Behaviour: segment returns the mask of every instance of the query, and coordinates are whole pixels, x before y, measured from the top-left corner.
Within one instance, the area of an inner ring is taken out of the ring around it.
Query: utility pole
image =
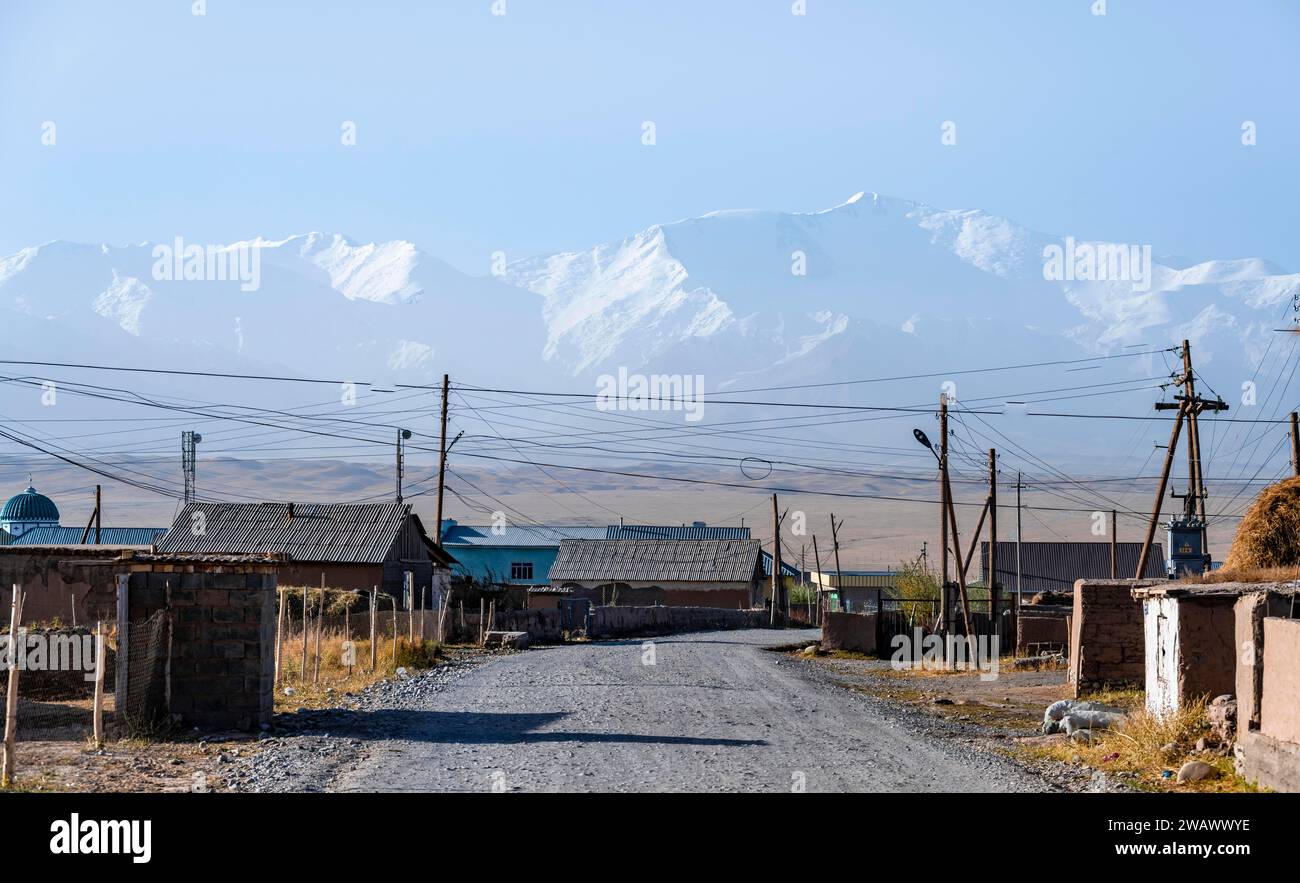
[[[773,628],[785,623],[785,611],[782,597],[784,593],[780,574],[781,564],[781,549],[780,528],[782,516],[778,514],[778,501],[777,494],[772,493],[772,510],[774,537],[773,542],[772,574],[771,589],[771,614],[770,621]]]
[[[941,511],[941,547],[942,573],[940,597],[941,613],[938,623],[938,630],[945,634],[951,630],[949,586],[948,501],[946,479],[948,438],[947,397],[946,393],[941,392],[939,400],[940,408],[940,442],[939,461],[941,493],[940,507]]]
[[[183,500],[186,504],[194,502],[196,497],[196,444],[202,441],[202,436],[192,431],[182,431],[182,438]]]
[[[814,534],[812,538],[815,564],[817,569],[817,578],[816,582],[817,590],[817,624],[820,625],[823,617],[823,598],[822,587],[823,573],[821,565],[816,535]]]
[[[396,439],[396,471],[396,502],[399,503],[403,502],[403,444],[402,446],[404,432],[409,438],[409,431],[398,429]]]
[[[990,615],[996,631],[998,621],[996,608],[996,602],[998,597],[997,584],[998,571],[997,566],[997,544],[998,540],[997,525],[997,456],[996,449],[989,448],[989,494],[988,501],[989,523],[989,579]]]
[[[1300,477],[1300,417],[1298,417],[1297,412],[1290,413],[1290,437],[1292,453],[1292,458],[1293,474]]]
[[[838,529],[843,526],[843,520],[837,523],[834,514],[831,512],[831,525],[833,544],[833,548],[836,572],[836,588],[840,601],[841,610],[848,613],[848,607],[845,603],[845,598],[843,594],[842,574],[840,566],[840,562],[838,536]]]
[[[1178,413],[1175,419],[1160,478],[1146,535],[1137,563],[1134,579],[1142,579],[1157,526],[1178,440],[1181,433],[1186,404],[1181,402],[1177,407]],[[1157,410],[1163,403],[1157,403]]]
[[[436,531],[437,543],[441,545],[445,475],[447,447],[446,443],[449,387],[449,375],[444,374],[442,385],[440,428],[440,449],[436,511]]]
[[[1230,407],[1220,399],[1206,401],[1196,393],[1189,340],[1184,339],[1182,346],[1183,374],[1179,381],[1183,388],[1183,394],[1175,397],[1176,403],[1157,402],[1155,410],[1178,410],[1162,475],[1160,494],[1163,498],[1182,423],[1187,423],[1189,487],[1186,495],[1173,495],[1184,500],[1183,519],[1171,522],[1171,528],[1194,529],[1199,533],[1202,566],[1208,570],[1210,558],[1208,547],[1207,523],[1205,506],[1207,494],[1204,484],[1203,467],[1199,437],[1198,417],[1203,411],[1226,412]],[[1136,578],[1141,578],[1154,534],[1162,500],[1157,498],[1139,564]]]
[[[1022,530],[1022,512],[1021,491],[1023,487],[1022,480],[1022,473],[1018,470],[1016,488],[1017,497],[1016,538],[1016,583],[1017,605],[1018,612],[1022,605],[1022,565],[1021,552]]]
[[[101,492],[101,485],[95,485],[95,505],[87,524],[80,538],[79,543],[84,544],[87,542],[92,526],[95,530],[95,544],[100,544],[101,510],[102,501]]]

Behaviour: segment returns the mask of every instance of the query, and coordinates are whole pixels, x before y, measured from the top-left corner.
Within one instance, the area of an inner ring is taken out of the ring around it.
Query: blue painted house
[[[464,525],[452,519],[443,519],[440,543],[457,559],[452,573],[458,579],[471,579],[478,585],[506,585],[539,586],[549,585],[549,572],[558,554],[561,541],[567,539],[605,539],[606,526],[504,526]]]

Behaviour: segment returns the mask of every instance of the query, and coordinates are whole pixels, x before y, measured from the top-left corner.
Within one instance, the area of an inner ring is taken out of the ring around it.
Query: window
[[[526,580],[532,580],[534,573],[533,562],[524,562],[522,563],[512,563],[510,579],[513,581]]]

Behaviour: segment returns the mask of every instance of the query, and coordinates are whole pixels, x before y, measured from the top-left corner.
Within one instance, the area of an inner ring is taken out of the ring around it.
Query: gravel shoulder
[[[651,791],[968,792],[1057,790],[1062,785],[939,729],[907,707],[844,687],[825,666],[770,650],[771,646],[818,639],[816,630],[715,632],[540,648],[449,665],[407,679],[378,684],[349,700],[352,708],[285,716],[255,754],[232,762],[226,785],[237,791]]]

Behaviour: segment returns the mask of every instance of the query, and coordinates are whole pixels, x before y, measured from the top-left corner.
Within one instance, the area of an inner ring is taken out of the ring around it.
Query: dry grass
[[[1148,711],[1143,704],[1133,707],[1143,694],[1132,691],[1109,691],[1088,697],[1131,709],[1128,720],[1114,729],[1104,731],[1092,744],[1080,744],[1068,741],[1055,743],[1038,749],[1038,753],[1059,761],[1080,762],[1104,771],[1136,773],[1132,783],[1146,791],[1248,791],[1256,789],[1235,774],[1231,758],[1195,751],[1196,741],[1209,732],[1204,697],[1186,704],[1176,713],[1161,718]],[[1183,764],[1192,759],[1204,761],[1217,769],[1218,775],[1199,782],[1178,784],[1175,775]]]
[[[436,641],[430,640],[412,642],[404,637],[398,639],[395,658],[393,640],[378,639],[376,669],[370,668],[370,640],[353,640],[356,664],[350,667],[343,663],[343,636],[340,632],[322,635],[319,670],[317,674],[314,636],[308,641],[307,678],[302,677],[302,640],[285,641],[279,685],[275,692],[276,711],[336,705],[340,696],[395,675],[399,667],[413,672],[434,667],[442,654],[442,648]],[[294,692],[287,696],[284,687],[292,687]]]
[[[1231,569],[1225,567],[1205,574],[1188,576],[1180,580],[1181,583],[1198,584],[1237,583],[1291,583],[1300,580],[1300,566],[1282,567],[1259,567]]]
[[[1230,551],[1225,561],[1224,570],[1245,572],[1260,568],[1300,567],[1300,475],[1282,481],[1264,488],[1256,498],[1241,521]]]

